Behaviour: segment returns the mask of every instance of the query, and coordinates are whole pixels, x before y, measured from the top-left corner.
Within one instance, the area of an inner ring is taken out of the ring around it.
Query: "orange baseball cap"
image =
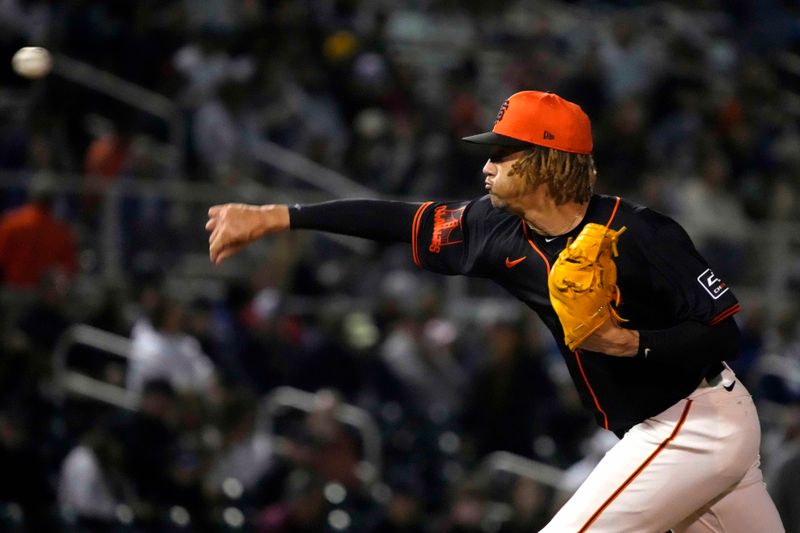
[[[491,131],[463,138],[462,140],[471,143],[498,146],[518,147],[523,148],[532,144],[578,154],[590,154],[593,149],[591,125],[589,118],[583,110],[576,104],[564,99],[553,93],[536,91],[522,91],[512,95],[501,106]]]

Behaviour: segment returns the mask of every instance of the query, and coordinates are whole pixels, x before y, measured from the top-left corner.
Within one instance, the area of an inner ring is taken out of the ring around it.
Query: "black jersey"
[[[737,354],[703,352],[682,355],[679,365],[663,359],[656,361],[645,358],[619,357],[584,350],[570,351],[565,344],[561,324],[550,303],[547,279],[551,266],[571,235],[576,237],[586,223],[609,225],[613,229],[628,228],[618,242],[619,254],[616,260],[621,301],[618,311],[626,321],[622,327],[639,330],[664,330],[689,320],[713,325],[736,313],[741,308],[729,286],[716,276],[680,225],[670,218],[654,211],[610,196],[594,195],[580,224],[572,232],[549,239],[532,231],[521,218],[493,207],[488,196],[468,202],[422,203],[413,220],[412,235],[413,260],[418,266],[438,273],[467,275],[492,279],[534,310],[553,334],[585,406],[595,412],[598,424],[620,435],[634,425],[661,412],[692,392],[712,366]]]

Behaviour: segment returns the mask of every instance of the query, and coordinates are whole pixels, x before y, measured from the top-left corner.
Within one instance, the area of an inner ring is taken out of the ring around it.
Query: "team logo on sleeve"
[[[729,290],[728,285],[715,275],[711,269],[706,269],[697,279],[700,284],[709,294],[715,300],[721,297],[726,292]]]
[[[443,205],[438,207],[434,211],[434,217],[433,232],[431,242],[428,250],[432,253],[439,253],[442,247],[463,242],[463,232],[461,226],[461,220],[465,206],[452,210]]]

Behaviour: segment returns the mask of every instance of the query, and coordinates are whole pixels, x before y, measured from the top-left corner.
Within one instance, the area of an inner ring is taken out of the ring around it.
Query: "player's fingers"
[[[221,227],[217,226],[212,230],[208,240],[210,245],[211,244],[216,240],[217,240],[219,235],[221,231]]]
[[[215,264],[219,264],[226,259],[234,255],[240,251],[243,247],[243,245],[231,245],[233,246],[228,246],[223,249],[216,257]]]
[[[226,204],[218,204],[220,205],[215,205],[210,207],[208,211],[208,216],[211,217],[216,216],[222,209],[225,205]]]
[[[224,242],[220,235],[219,228],[216,228],[209,237],[209,255],[212,263],[216,263],[216,258],[224,247]]]
[[[210,257],[212,264],[217,265],[221,263],[227,256],[225,253],[226,248],[216,248],[210,252]]]
[[[212,232],[209,237],[209,251],[212,262],[219,263],[221,254],[230,247],[234,249],[232,253],[234,253],[243,247],[245,243],[232,242],[229,235],[226,234],[224,230],[224,226],[217,226]]]
[[[218,264],[219,256],[223,248],[218,241],[212,241],[209,246],[209,257],[213,265],[214,264]]]
[[[215,217],[211,217],[207,222],[204,228],[208,231],[213,231],[215,227],[216,227],[218,223],[218,219]]]

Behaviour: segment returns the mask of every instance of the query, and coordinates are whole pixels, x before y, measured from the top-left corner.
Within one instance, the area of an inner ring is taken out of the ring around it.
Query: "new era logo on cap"
[[[582,154],[590,154],[593,148],[593,144],[590,120],[579,106],[552,93],[536,91],[521,91],[509,97],[501,106],[493,126],[492,131],[463,138],[467,142],[498,146],[518,147],[522,149],[533,144],[568,152]]]

